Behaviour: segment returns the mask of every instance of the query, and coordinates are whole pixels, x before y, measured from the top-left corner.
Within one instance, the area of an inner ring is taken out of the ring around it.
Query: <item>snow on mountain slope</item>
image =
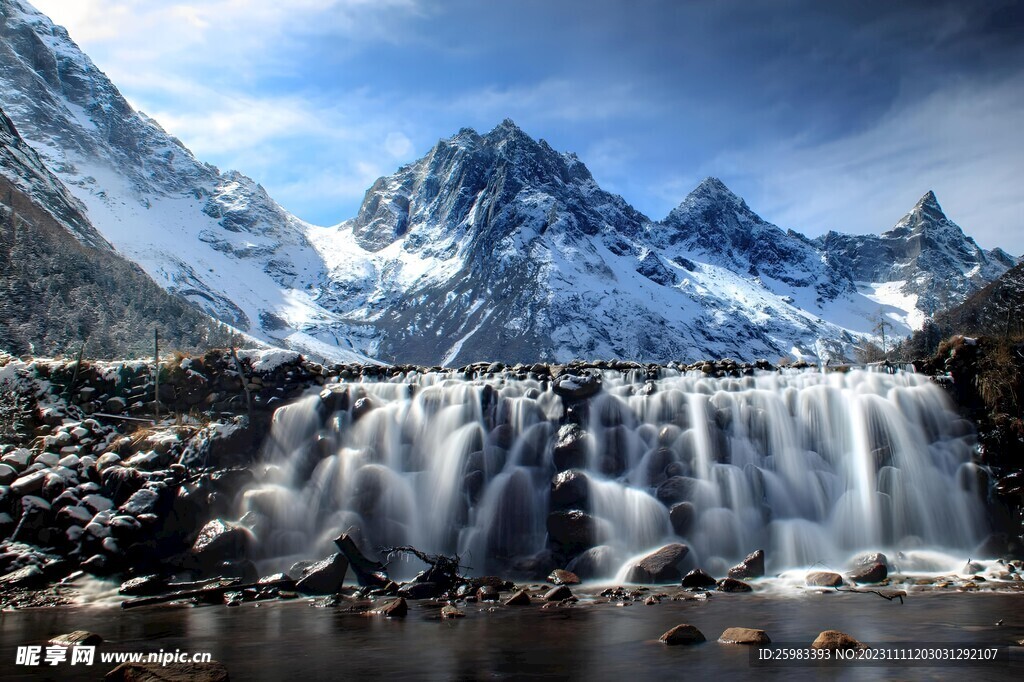
[[[322,283],[325,273],[319,256],[305,237],[306,226],[272,201],[258,184],[236,172],[224,173],[198,161],[185,147],[142,113],[134,111],[108,79],[71,40],[66,31],[20,0],[0,0],[0,104],[47,165],[85,207],[90,221],[118,251],[141,265],[157,282],[229,324],[272,343],[331,349],[330,357],[339,360],[358,357],[344,347],[344,326],[335,314],[316,305],[312,295]]]
[[[862,294],[891,310],[889,318],[903,326],[899,331],[920,329],[927,317],[958,304],[1016,264],[1017,260],[999,249],[985,252],[944,214],[934,193],[929,191],[918,202],[892,229],[880,235],[849,235],[830,232],[813,242],[824,252],[827,260],[838,268],[847,269]]]
[[[932,195],[883,237],[828,236],[813,241],[765,222],[718,180],[708,178],[662,221],[654,222],[599,186],[578,157],[560,153],[506,121],[483,136],[468,128],[439,143],[423,158],[376,182],[368,191],[357,217],[330,228],[307,225],[282,209],[252,179],[203,164],[143,113],[135,112],[64,31],[21,0],[0,0],[0,104],[45,165],[75,196],[57,200],[82,202],[93,225],[118,251],[140,264],[159,284],[219,318],[266,341],[336,360],[375,358],[396,362],[460,364],[473,360],[537,361],[619,356],[648,362],[712,357],[846,356],[882,314],[909,330],[928,308],[959,299],[1015,262],[1002,252],[984,253],[942,214]]]

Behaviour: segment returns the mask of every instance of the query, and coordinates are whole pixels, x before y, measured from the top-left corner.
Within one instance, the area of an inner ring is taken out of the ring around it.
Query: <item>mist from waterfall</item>
[[[320,557],[332,551],[331,540],[343,531],[354,528],[366,549],[410,545],[431,553],[458,554],[479,574],[522,570],[546,561],[564,565],[586,546],[560,546],[549,537],[549,515],[554,511],[552,481],[558,472],[553,455],[560,427],[575,419],[584,430],[585,458],[571,475],[582,490],[574,507],[588,515],[594,530],[587,546],[597,546],[608,579],[631,557],[673,541],[688,545],[690,563],[718,575],[755,548],[765,548],[771,572],[817,564],[840,566],[855,552],[937,550],[969,555],[988,532],[979,472],[971,462],[974,428],[955,414],[942,390],[925,377],[907,373],[783,371],[736,378],[714,378],[662,369],[657,380],[605,370],[600,393],[570,409],[551,382],[499,374],[466,380],[447,373],[412,374],[383,382],[340,383],[278,410],[266,451],[262,479],[244,494],[240,514],[248,513],[263,557]]]

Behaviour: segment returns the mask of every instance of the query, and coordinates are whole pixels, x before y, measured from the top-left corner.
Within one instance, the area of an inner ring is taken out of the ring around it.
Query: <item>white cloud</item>
[[[413,152],[413,145],[410,139],[402,133],[393,131],[387,134],[384,145],[389,154],[398,159],[402,159],[407,157]]]
[[[753,209],[779,225],[817,235],[828,229],[852,232],[880,232],[892,226],[929,188],[935,191],[947,215],[986,248],[1000,246],[1017,255],[1024,253],[1024,220],[1020,199],[1020,178],[1024,176],[1024,129],[1019,122],[1024,106],[1024,78],[1016,77],[996,83],[958,83],[918,101],[900,102],[872,126],[857,133],[822,143],[788,140],[760,149],[736,149],[706,164],[707,171],[733,181],[738,192],[745,193]]]

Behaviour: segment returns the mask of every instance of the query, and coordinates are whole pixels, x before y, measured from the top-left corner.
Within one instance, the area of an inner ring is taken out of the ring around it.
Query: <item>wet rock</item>
[[[442,619],[448,619],[463,618],[467,615],[455,606],[449,605],[445,605],[441,610],[441,615]]]
[[[848,578],[855,583],[875,583],[883,581],[887,576],[887,570],[884,563],[879,562],[854,570],[847,574]]]
[[[967,575],[972,575],[978,573],[983,570],[983,566],[980,563],[972,561],[968,561],[962,569],[960,573]],[[877,582],[876,580],[871,582]]]
[[[40,497],[29,495],[21,498],[22,513],[17,526],[11,536],[12,540],[40,546],[49,546],[56,541],[59,533],[51,531],[52,515],[51,505]]]
[[[392,618],[405,617],[408,613],[408,604],[404,598],[401,597],[391,600],[376,608],[371,609],[368,613],[372,615],[382,616]]]
[[[558,602],[573,597],[572,592],[568,586],[564,585],[559,585],[545,593],[543,599],[548,602]]]
[[[209,567],[223,562],[246,558],[250,542],[249,531],[243,527],[231,525],[219,519],[215,519],[207,523],[201,530],[190,551],[191,555],[196,559],[201,566]]]
[[[820,633],[811,645],[811,648],[818,649],[866,649],[868,647],[851,636],[843,632],[832,630],[827,630]]]
[[[119,594],[127,596],[150,596],[164,593],[168,591],[168,581],[166,577],[158,575],[148,575],[130,579],[122,583],[119,589]]]
[[[552,455],[552,460],[556,469],[562,471],[573,469],[581,469],[586,467],[589,438],[585,430],[577,424],[564,424],[558,431]]]
[[[32,495],[41,492],[48,472],[42,470],[38,470],[17,478],[11,485],[11,489],[14,494],[19,496]]]
[[[137,491],[123,504],[118,508],[123,512],[135,516],[147,513],[155,513],[160,497],[159,493],[154,490],[144,488]]]
[[[725,578],[717,582],[717,590],[722,592],[733,593],[752,592],[752,587],[748,584],[740,580],[732,578]]]
[[[318,595],[334,594],[341,589],[348,567],[348,561],[342,554],[336,553],[325,559],[314,563],[305,569],[301,577],[296,583],[295,591],[303,594]]]
[[[103,639],[100,635],[84,630],[77,630],[72,632],[56,636],[49,640],[49,645],[66,647],[79,646],[95,646],[102,643]]]
[[[681,586],[685,588],[708,588],[717,585],[717,580],[700,568],[689,571],[682,579]]]
[[[600,392],[602,385],[600,377],[595,375],[567,375],[563,374],[556,379],[553,386],[553,391],[564,399],[571,401],[577,401],[584,400],[593,396]]]
[[[858,555],[853,559],[852,564],[853,570],[857,570],[870,567],[877,563],[882,563],[888,571],[892,571],[892,565],[885,554],[880,552],[872,552]]]
[[[227,668],[219,662],[212,661],[207,663],[171,663],[167,664],[126,662],[119,665],[108,673],[103,679],[107,682],[229,682],[229,677]]]
[[[618,558],[613,548],[605,545],[600,545],[586,550],[570,561],[566,566],[566,570],[574,573],[582,579],[586,580],[608,576],[614,572],[618,564]]]
[[[505,601],[505,606],[527,606],[531,604],[531,599],[526,590],[520,589]]]
[[[408,599],[432,599],[441,596],[446,590],[445,586],[434,582],[414,582],[403,585],[399,590],[399,594]]]
[[[567,469],[558,473],[553,477],[549,495],[550,509],[559,510],[586,508],[589,500],[589,481],[585,473],[577,469]]]
[[[739,564],[729,569],[728,574],[729,578],[742,579],[756,578],[765,576],[765,555],[763,550],[759,549],[750,554]]]
[[[764,630],[740,627],[730,627],[724,631],[718,640],[719,643],[728,644],[761,645],[771,643],[770,639]]]
[[[674,543],[665,546],[644,557],[631,568],[627,576],[627,581],[637,583],[663,583],[676,582],[681,580],[684,562],[690,550],[686,545],[679,543]]]
[[[665,632],[659,639],[660,642],[669,645],[689,645],[701,643],[707,640],[701,631],[693,625],[685,624],[680,624]]]
[[[569,571],[562,569],[556,569],[551,572],[547,578],[548,581],[556,585],[569,585],[580,584],[580,578],[575,574]]]
[[[488,601],[493,601],[495,602],[499,600],[500,594],[498,589],[492,585],[481,585],[476,591],[477,600],[481,602]]]
[[[593,545],[596,535],[597,524],[595,519],[585,512],[578,510],[570,510],[566,511],[556,511],[549,514],[546,523],[549,539],[566,549],[584,549]]]
[[[807,573],[805,577],[805,584],[809,586],[824,587],[837,587],[842,585],[844,581],[841,575],[837,573],[822,571],[813,571]]]
[[[9,485],[18,479],[18,471],[13,467],[7,464],[0,464],[0,485]]]
[[[4,575],[0,576],[0,590],[4,590],[14,588],[22,588],[33,589],[41,587],[47,583],[46,577],[41,569],[34,565],[29,565],[10,572]]]
[[[671,508],[669,514],[671,524],[675,533],[682,537],[686,536],[692,528],[692,524],[696,517],[696,511],[694,505],[690,502],[685,501],[674,504]]]

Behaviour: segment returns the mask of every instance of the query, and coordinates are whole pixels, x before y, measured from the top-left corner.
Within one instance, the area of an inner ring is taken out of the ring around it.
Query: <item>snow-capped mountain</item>
[[[137,263],[158,283],[232,326],[265,340],[340,359],[356,357],[339,342],[338,316],[317,306],[312,297],[323,282],[324,273],[320,257],[305,236],[306,225],[280,208],[256,182],[236,172],[223,173],[197,159],[153,120],[132,109],[109,80],[76,45],[65,31],[22,0],[0,0],[0,104],[46,165],[85,207],[89,220],[118,251]]]
[[[828,236],[813,241],[765,222],[718,180],[709,177],[662,221],[652,221],[617,196],[602,190],[577,156],[560,153],[507,120],[483,136],[468,128],[436,144],[425,157],[376,182],[368,191],[357,217],[333,227],[310,226],[284,211],[252,179],[204,164],[144,114],[135,111],[63,30],[22,0],[0,0],[0,103],[43,164],[69,191],[54,204],[80,202],[90,222],[116,250],[141,265],[161,286],[257,338],[336,360],[372,357],[385,361],[457,365],[476,360],[532,361],[615,356],[646,361],[689,360],[706,357],[848,356],[852,345],[871,332],[880,313],[901,324],[895,331],[907,333],[928,304],[955,302],[1014,264],[1004,253],[983,253],[943,216],[932,196],[883,237]]]
[[[830,232],[815,240],[815,244],[823,250],[829,262],[840,269],[847,269],[862,293],[882,304],[903,310],[907,315],[900,320],[912,329],[919,329],[927,317],[956,305],[1015,265],[1018,261],[1001,249],[985,251],[943,212],[934,193],[929,190],[908,213],[890,230],[880,235],[850,235]]]

